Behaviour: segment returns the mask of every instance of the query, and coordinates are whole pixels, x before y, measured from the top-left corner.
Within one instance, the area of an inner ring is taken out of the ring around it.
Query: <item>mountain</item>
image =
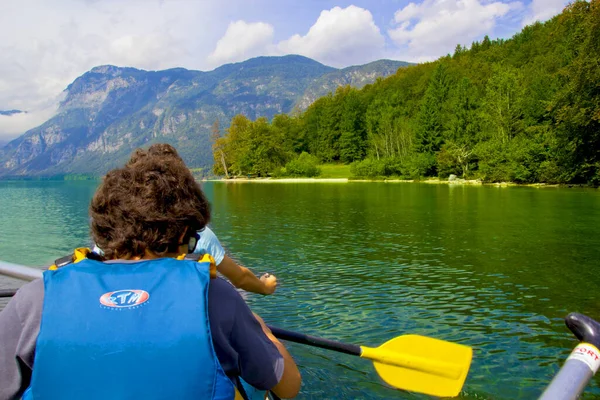
[[[11,142],[0,150],[0,175],[56,175],[72,173],[100,174],[124,162],[134,148],[157,142],[166,142],[174,144],[190,167],[206,167],[212,164],[210,135],[213,123],[218,119],[222,128],[226,127],[234,115],[241,113],[252,119],[262,116],[271,118],[276,114],[289,112],[296,108],[303,109],[320,95],[346,84],[361,86],[394,73],[407,63],[385,60],[365,65],[339,69],[326,66],[306,57],[291,55],[280,57],[260,57],[237,63],[224,65],[212,71],[206,72],[178,68],[161,71],[149,71],[105,65],[93,68],[70,84],[65,91],[66,96],[54,117]]]
[[[406,67],[412,65],[411,63],[388,60],[380,60],[360,66],[353,66],[338,70],[331,71],[314,81],[305,91],[301,98],[298,100],[296,105],[299,110],[304,110],[317,99],[331,92],[334,93],[337,87],[349,85],[359,89],[376,81],[379,77],[383,78],[392,75],[397,71],[399,67]]]

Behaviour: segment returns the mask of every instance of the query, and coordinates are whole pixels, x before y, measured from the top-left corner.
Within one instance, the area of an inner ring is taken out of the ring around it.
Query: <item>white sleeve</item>
[[[200,232],[200,239],[197,244],[194,253],[204,254],[208,253],[213,257],[217,265],[218,265],[222,262],[225,255],[225,252],[217,237],[207,225],[204,230]]]

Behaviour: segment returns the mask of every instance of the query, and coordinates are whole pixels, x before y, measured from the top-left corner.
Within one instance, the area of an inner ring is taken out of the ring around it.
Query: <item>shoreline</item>
[[[571,189],[575,188],[588,189],[600,189],[596,187],[581,184],[563,183],[526,183],[504,182],[483,182],[478,179],[457,179],[451,181],[447,179],[432,178],[420,180],[414,179],[362,179],[340,178],[252,178],[240,177],[242,178],[218,179],[204,179],[201,181],[208,182],[243,183],[345,183],[358,182],[367,183],[371,182],[388,183],[421,183],[433,185],[470,186],[518,187],[551,188],[562,188]]]
[[[503,182],[487,183],[480,180],[469,180],[459,179],[453,180],[433,178],[421,180],[399,179],[361,179],[339,178],[269,178],[255,178],[239,177],[241,178],[219,179],[207,179],[203,181],[208,181],[232,183],[327,183],[373,182],[390,183],[412,183],[435,184],[443,184],[461,186],[484,186],[507,187],[525,187],[548,188],[580,188],[599,189],[593,187],[580,184],[559,184],[533,183],[523,184],[512,182]]]
[[[208,179],[204,181],[213,181],[218,182],[220,181],[228,183],[242,182],[269,183],[293,183],[312,182],[335,183],[346,183],[350,181],[348,178],[269,178],[271,177],[263,178],[247,178],[243,177],[241,178],[219,179]]]

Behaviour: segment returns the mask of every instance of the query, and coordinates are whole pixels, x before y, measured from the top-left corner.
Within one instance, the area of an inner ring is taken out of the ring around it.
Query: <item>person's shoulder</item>
[[[28,303],[32,304],[43,300],[44,292],[44,284],[42,279],[36,279],[32,281],[21,286],[15,295],[15,299],[16,299],[21,303]]]
[[[194,250],[195,253],[207,253],[213,256],[217,265],[221,264],[225,256],[225,252],[219,240],[212,230],[207,226],[200,233],[200,238]]]
[[[205,226],[205,228],[201,231],[199,233],[202,240],[209,242],[207,241],[217,240],[219,240],[218,239],[214,232],[207,226]]]
[[[199,232],[202,234],[206,232],[209,235],[213,235],[213,236],[215,235],[213,231],[212,231],[208,225],[206,225],[202,231]]]
[[[239,299],[243,301],[241,296],[233,285],[227,281],[222,278],[218,277],[210,280],[209,293],[213,294],[218,297],[223,298],[235,300]]]
[[[238,317],[247,313],[252,313],[241,294],[230,282],[222,278],[218,277],[210,280],[208,297],[209,299],[209,307],[214,310],[218,310],[218,314],[223,317],[227,315]]]
[[[218,338],[231,338],[232,332],[237,320],[241,318],[243,319],[248,318],[249,309],[240,295],[230,283],[221,278],[215,278],[210,280],[208,291],[208,301],[209,317],[211,324],[211,329]],[[221,345],[228,340],[216,340],[217,345]],[[221,335],[217,334],[222,331]]]
[[[24,321],[32,319],[36,321],[41,317],[44,295],[44,284],[42,279],[37,279],[24,285],[18,290],[14,297],[16,309],[21,321]]]

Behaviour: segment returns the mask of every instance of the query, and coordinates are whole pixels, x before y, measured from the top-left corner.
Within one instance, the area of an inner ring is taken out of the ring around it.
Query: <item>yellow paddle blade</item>
[[[374,361],[374,365],[377,372],[384,381],[390,385],[404,390],[442,397],[453,397],[459,394],[468,373],[472,358],[472,349],[467,346],[427,337],[416,335],[404,335],[395,338],[383,344],[377,348],[361,347],[362,351],[361,357]]]

